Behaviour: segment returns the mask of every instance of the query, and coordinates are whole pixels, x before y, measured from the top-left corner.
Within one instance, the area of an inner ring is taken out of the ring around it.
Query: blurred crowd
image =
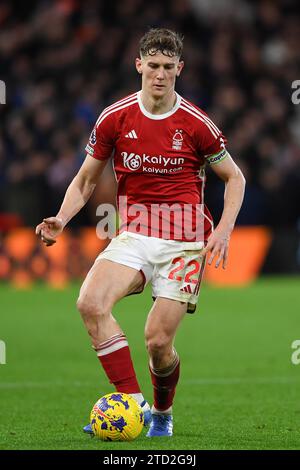
[[[300,61],[300,25],[296,0],[152,0],[148,2],[141,0],[69,0],[11,1],[2,0],[0,4],[0,79],[6,82],[7,104],[0,107],[0,213],[17,213],[25,225],[36,225],[42,217],[56,214],[66,189],[85,157],[84,148],[94,123],[102,109],[116,100],[139,89],[140,83],[134,65],[139,39],[149,27],[166,27],[175,29],[184,35],[184,53],[185,69],[177,84],[177,91],[206,111],[227,137],[229,151],[243,170],[248,183],[244,206],[239,217],[239,224],[267,224],[273,227],[295,226],[300,219],[300,106],[292,103],[292,82],[300,78],[298,65]],[[101,202],[113,201],[115,189],[112,172],[109,166],[89,204],[75,219],[74,224],[92,224],[96,222],[95,208]],[[221,213],[224,186],[209,171],[207,187],[207,203],[217,218]]]

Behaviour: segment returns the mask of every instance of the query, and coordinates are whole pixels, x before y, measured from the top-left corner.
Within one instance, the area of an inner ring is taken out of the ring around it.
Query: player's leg
[[[179,376],[180,364],[178,355],[173,346],[175,335],[181,320],[185,315],[187,311],[191,312],[198,299],[199,289],[204,267],[204,261],[201,251],[203,244],[197,242],[191,243],[168,241],[159,241],[159,247],[160,258],[158,264],[155,259],[155,266],[152,285],[153,289],[152,293],[156,301],[149,315],[146,327],[146,341],[150,359],[150,370],[154,391],[153,421],[148,434],[149,437],[161,435],[172,436],[172,405]]]
[[[89,272],[81,288],[77,304],[79,310],[91,339],[93,347],[97,350],[98,346],[114,335],[122,333],[122,330],[112,315],[112,308],[117,301],[143,284],[143,278],[141,272],[133,268],[105,259],[99,259],[93,266]]]
[[[109,380],[115,387],[117,391],[133,395],[141,405],[144,405],[144,399],[139,386],[134,369],[128,344],[126,337],[121,328],[113,317],[111,312],[114,305],[117,301],[132,291],[140,288],[143,283],[143,278],[140,272],[136,269],[104,259],[96,261],[88,274],[82,286],[77,304],[79,310],[87,330],[91,338],[92,345],[95,350]]]
[[[172,406],[176,388],[179,379],[180,365],[179,357],[174,347],[174,340],[177,329],[182,319],[186,315],[187,304],[179,301],[158,297],[155,302],[149,314],[145,329],[146,346],[149,354],[149,366],[154,392],[154,403],[152,409],[153,420],[149,431],[147,437],[160,436],[171,436],[173,427],[172,422]]]

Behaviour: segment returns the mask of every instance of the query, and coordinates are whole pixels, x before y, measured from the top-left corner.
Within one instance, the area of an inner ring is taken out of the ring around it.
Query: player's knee
[[[168,348],[171,342],[170,338],[166,335],[161,333],[160,334],[146,336],[146,347],[150,356],[156,356],[161,354],[165,352]]]
[[[97,301],[88,297],[82,297],[80,296],[77,301],[77,307],[83,319],[100,318],[98,319],[111,315],[111,305],[109,301],[102,301],[97,299]]]

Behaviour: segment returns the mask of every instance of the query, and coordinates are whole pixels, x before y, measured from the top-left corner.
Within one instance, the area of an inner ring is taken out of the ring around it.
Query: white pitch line
[[[21,388],[47,388],[64,387],[68,386],[77,387],[87,387],[91,386],[91,384],[84,382],[57,382],[51,381],[53,382],[14,382],[0,383],[0,389]]]
[[[299,383],[300,386],[300,378],[284,377],[257,377],[241,378],[237,377],[227,378],[210,378],[188,379],[183,382],[190,385],[223,385],[246,384],[278,384]]]
[[[289,377],[266,377],[246,378],[236,377],[228,378],[222,377],[220,378],[210,378],[188,379],[182,380],[181,383],[185,385],[224,385],[247,384],[291,384],[298,383],[300,386],[300,379]],[[92,387],[96,384],[90,384],[87,382],[73,381],[67,382],[63,381],[51,382],[23,382],[12,382],[0,383],[0,389],[29,388],[44,388],[67,387]],[[99,382],[99,387],[104,385]]]

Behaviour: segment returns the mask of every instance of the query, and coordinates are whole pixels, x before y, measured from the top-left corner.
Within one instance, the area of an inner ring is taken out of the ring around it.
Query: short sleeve
[[[204,112],[202,115],[202,121],[199,123],[197,131],[197,150],[199,155],[210,164],[214,164],[218,163],[223,160],[228,156],[228,153],[225,146],[227,142],[226,138],[220,130]]]
[[[113,115],[105,115],[103,112],[98,119],[92,131],[88,142],[85,148],[86,152],[91,156],[99,160],[105,160],[109,159],[112,153],[114,147],[115,141],[115,125]]]

